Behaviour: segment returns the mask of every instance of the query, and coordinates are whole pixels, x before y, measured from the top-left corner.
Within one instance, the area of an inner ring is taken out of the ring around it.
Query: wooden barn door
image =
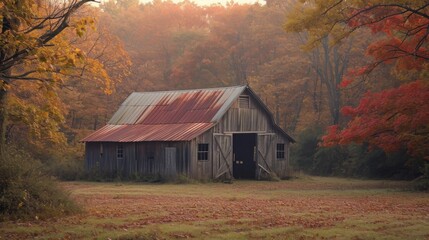
[[[232,179],[232,135],[220,134],[222,135],[213,135],[214,140],[213,157],[213,175],[214,179],[218,179],[225,176],[225,179]]]
[[[258,134],[258,140],[257,142],[258,146],[257,163],[257,167],[256,165],[257,172],[256,174],[258,179],[262,178],[264,175],[266,176],[271,174],[272,170],[271,171],[272,161],[272,154],[275,136],[276,135],[270,134]]]

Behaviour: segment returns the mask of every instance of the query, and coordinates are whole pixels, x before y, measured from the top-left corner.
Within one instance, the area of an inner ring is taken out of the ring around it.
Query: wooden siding
[[[248,108],[239,108],[238,100],[234,102],[230,108],[214,127],[188,142],[150,142],[122,143],[124,151],[123,158],[119,160],[116,155],[117,143],[105,143],[90,142],[86,143],[86,169],[97,169],[112,177],[118,175],[128,177],[135,175],[151,175],[158,174],[166,178],[173,178],[182,173],[195,179],[228,179],[233,176],[233,135],[239,133],[257,133],[256,171],[255,176],[259,179],[268,177],[272,172],[282,178],[289,176],[289,152],[290,142],[273,125],[267,112],[251,94],[247,94],[250,99]],[[201,142],[209,144],[208,160],[198,160],[198,146]],[[285,159],[280,160],[276,158],[276,143],[285,143]],[[103,151],[101,155],[101,144]]]
[[[191,143],[191,161],[190,159],[191,165],[191,177],[197,179],[213,179],[212,173],[213,153],[213,141],[212,136],[213,132],[212,128],[203,134],[194,139]],[[207,160],[199,160],[197,155],[198,151],[198,144],[202,144],[205,143],[209,144],[209,151]]]
[[[104,176],[113,178],[118,176],[128,178],[139,176],[155,175],[159,175],[166,178],[173,178],[180,174],[189,175],[190,159],[189,154],[190,142],[151,142],[129,143],[91,142],[93,143],[86,143],[86,169],[92,171],[100,171]],[[124,150],[122,159],[117,157],[117,149],[118,143],[122,145]],[[101,154],[101,148],[103,152]]]
[[[269,117],[263,110],[256,102],[257,101],[250,96],[250,108],[239,108],[238,101],[235,101],[232,106],[225,114],[220,120],[218,124],[214,128],[214,133],[242,132],[273,132],[273,128],[270,122]]]
[[[273,172],[276,173],[277,176],[281,178],[289,177],[290,175],[290,167],[289,156],[290,142],[285,139],[283,139],[280,135],[276,134],[274,139],[271,153],[272,155],[271,160],[271,164]],[[276,144],[281,143],[285,144],[284,148],[285,152],[285,158],[283,159],[277,159]]]

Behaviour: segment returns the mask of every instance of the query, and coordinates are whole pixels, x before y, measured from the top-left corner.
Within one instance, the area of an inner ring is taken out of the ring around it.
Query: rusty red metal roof
[[[215,124],[212,123],[187,123],[183,124],[167,124],[145,125],[141,124],[131,125],[107,125],[88,136],[81,141],[85,142],[131,142],[154,141],[188,141],[203,133],[209,129]]]
[[[151,92],[136,92],[131,94],[124,102],[110,120],[106,126],[96,131],[82,140],[84,142],[130,142],[153,141],[178,141],[191,140],[211,128],[224,114],[238,97],[246,89],[246,85],[233,87],[173,91]]]
[[[184,90],[172,91],[150,92],[134,92],[127,98],[110,120],[108,124],[118,125],[119,124],[159,124],[182,123],[189,123],[216,122],[228,110],[230,106],[246,88],[246,86],[240,86],[236,87],[215,88],[207,89]]]

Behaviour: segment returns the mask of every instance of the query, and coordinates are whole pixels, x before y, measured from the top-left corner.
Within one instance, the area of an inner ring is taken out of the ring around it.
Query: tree
[[[327,34],[331,34],[332,38],[331,45],[343,41],[353,33],[363,28],[368,28],[375,34],[382,37],[371,44],[367,49],[367,54],[373,57],[374,61],[364,69],[360,69],[362,73],[368,73],[380,64],[394,62],[401,70],[423,70],[427,64],[429,54],[427,45],[429,18],[429,5],[426,0],[406,1],[382,0],[360,1],[330,0],[326,1],[316,0],[307,0],[302,3],[307,7],[288,22],[287,26],[292,30],[307,29],[310,35],[306,45],[307,48],[311,48],[318,44]]]
[[[66,87],[62,88],[59,94],[62,101],[66,103],[67,110],[66,123],[69,128],[69,134],[74,134],[75,130],[80,129],[96,129],[107,121],[107,119],[115,110],[109,106],[120,104],[112,100],[118,97],[123,97],[122,94],[117,94],[117,88],[130,73],[131,61],[128,52],[124,49],[122,41],[108,29],[109,19],[104,18],[104,14],[99,8],[89,7],[77,13],[77,17],[84,17],[88,15],[96,16],[97,20],[95,24],[96,29],[89,28],[84,37],[79,37],[72,33],[67,32],[67,38],[71,41],[73,46],[78,48],[85,52],[86,57],[79,68],[80,74],[71,76],[64,80]],[[105,86],[104,79],[110,79],[109,86]]]
[[[315,44],[325,33],[333,33],[333,43],[341,42],[358,29],[367,28],[381,38],[367,48],[366,54],[372,57],[373,61],[366,66],[355,70],[353,75],[357,77],[368,74],[382,64],[394,64],[396,73],[403,81],[399,88],[387,89],[377,93],[367,93],[361,100],[357,107],[344,107],[342,112],[352,119],[342,131],[339,126],[332,126],[324,140],[324,145],[341,144],[347,144],[353,142],[366,142],[390,152],[404,147],[414,156],[428,159],[427,145],[428,133],[428,109],[426,104],[428,95],[429,51],[428,37],[429,33],[429,3],[423,0],[409,1],[378,0],[364,1],[347,1],[343,0],[321,1],[304,1],[311,6],[302,16],[301,22],[296,24],[312,30],[309,45]],[[357,80],[356,78],[343,81],[342,86],[346,87]]]
[[[117,1],[115,9],[111,6],[113,1],[110,1],[102,5],[102,8],[108,7],[114,11],[108,10],[102,19],[111,22],[109,29],[119,37],[125,44],[126,50],[128,51],[133,63],[132,75],[131,75],[127,85],[122,87],[129,92],[144,89],[163,89],[177,85],[171,79],[171,75],[174,63],[182,54],[206,33],[207,18],[204,8],[188,1],[182,2],[177,4],[170,1],[154,1],[150,3],[135,5],[129,5],[128,8],[117,6]]]
[[[0,3],[0,22],[1,26],[0,33],[0,102],[0,151],[3,152],[5,140],[7,113],[7,96],[8,92],[13,86],[11,83],[15,81],[28,82],[35,82],[46,85],[55,85],[61,83],[61,75],[67,75],[69,70],[79,64],[84,57],[84,55],[79,49],[71,48],[65,39],[59,35],[68,27],[72,27],[79,36],[83,36],[87,25],[93,21],[91,18],[73,19],[73,15],[85,4],[90,2],[94,2],[94,0],[51,1],[47,0],[5,0]]]
[[[318,108],[322,108],[322,95],[326,95],[328,106],[333,124],[338,124],[340,121],[340,109],[342,105],[342,101],[343,95],[342,90],[338,86],[348,71],[350,63],[354,64],[363,58],[362,53],[364,48],[365,40],[354,37],[348,39],[338,44],[331,44],[336,40],[335,31],[322,31],[321,29],[312,25],[319,25],[317,16],[318,16],[320,9],[317,1],[305,1],[295,5],[295,11],[290,13],[285,24],[285,30],[289,32],[295,32],[300,34],[304,45],[305,54],[310,60],[312,70],[315,74],[313,78],[315,87],[319,85],[319,91],[313,93],[319,96],[314,105]]]
[[[419,157],[426,157],[429,161],[429,84],[417,81],[408,84],[404,84],[397,88],[385,90],[379,93],[367,93],[360,101],[358,107],[344,107],[341,112],[352,119],[345,129],[339,130],[337,126],[331,126],[327,135],[323,137],[324,146],[331,146],[337,144],[348,144],[353,142],[360,143],[368,143],[372,146],[376,146],[381,148],[386,152],[394,152],[406,148],[412,156]]]
[[[246,84],[252,59],[252,54],[256,49],[249,47],[249,20],[249,12],[250,6],[246,5],[231,4],[225,7],[219,6],[212,6],[207,9],[207,30],[203,32],[202,37],[197,41],[195,45],[187,49],[174,66],[172,70],[171,77],[176,83],[184,86],[193,84],[200,87],[211,85],[215,85],[220,83],[225,85],[232,84]]]

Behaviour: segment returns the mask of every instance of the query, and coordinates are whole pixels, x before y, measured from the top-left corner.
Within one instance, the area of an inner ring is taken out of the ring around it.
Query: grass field
[[[83,212],[78,215],[57,219],[2,223],[0,230],[1,239],[184,239],[188,238],[192,239],[429,239],[429,194],[406,191],[408,182],[350,180],[333,178],[307,177],[302,179],[277,182],[251,181],[236,181],[232,184],[215,183],[183,184],[142,184],[120,183],[65,182],[60,184],[70,192],[72,197],[83,206]]]

